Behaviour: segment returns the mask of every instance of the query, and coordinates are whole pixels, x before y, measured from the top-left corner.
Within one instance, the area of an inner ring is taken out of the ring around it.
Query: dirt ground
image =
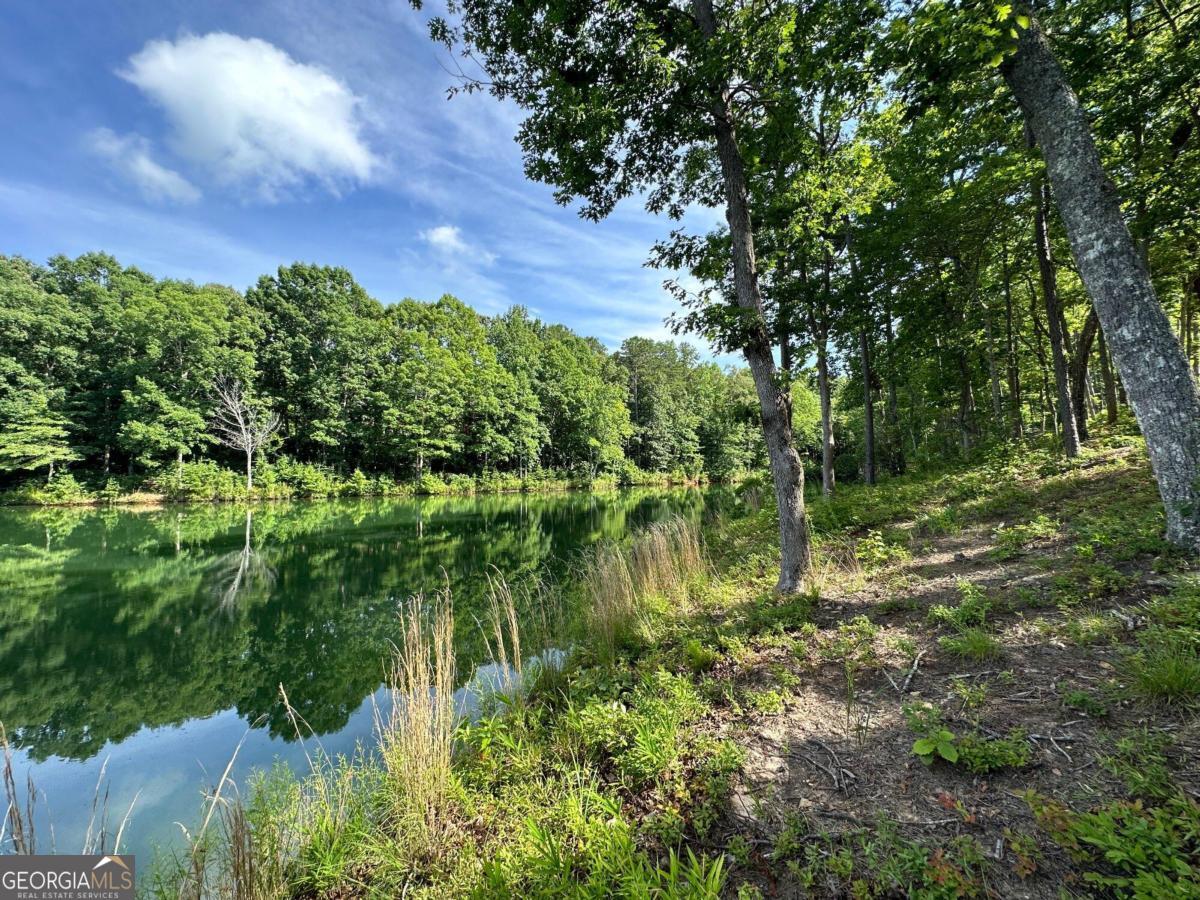
[[[1119,698],[1127,642],[1140,626],[1145,601],[1166,589],[1145,559],[1124,566],[1128,582],[1117,594],[1072,610],[1054,601],[1055,578],[1072,564],[1062,535],[1035,541],[1008,559],[997,545],[996,520],[977,522],[954,534],[916,538],[910,557],[867,576],[850,577],[824,592],[814,614],[819,636],[752,649],[724,674],[745,691],[785,683],[783,709],[769,714],[730,709],[714,722],[714,730],[745,748],[746,761],[724,829],[726,841],[737,835],[749,850],[735,866],[729,893],[750,882],[771,898],[839,894],[836,884],[802,886],[773,850],[785,832],[819,836],[823,848],[875,830],[881,818],[895,823],[902,838],[940,845],[970,834],[987,857],[985,891],[997,897],[1051,898],[1080,887],[1071,858],[1041,831],[1023,795],[1030,789],[1079,810],[1127,795],[1120,781],[1103,763],[1120,734],[1136,727],[1171,735],[1175,775],[1184,790],[1200,798],[1200,772],[1195,764],[1200,737],[1194,714],[1115,699],[1088,714],[1063,702],[1069,691]],[[940,761],[928,766],[911,753],[915,735],[905,722],[903,705],[935,703],[952,732],[1000,736],[1019,728],[1031,746],[1029,765],[978,776]],[[947,632],[927,615],[933,606],[958,604],[964,579],[981,588],[994,605],[987,621],[1000,646],[998,657],[972,663],[948,653],[938,641]],[[847,664],[802,649],[861,615],[879,627],[865,661],[847,678]],[[1079,638],[1080,622],[1101,633],[1101,639]]]

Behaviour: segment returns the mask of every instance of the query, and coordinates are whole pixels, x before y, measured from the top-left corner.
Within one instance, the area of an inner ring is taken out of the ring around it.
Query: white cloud
[[[115,170],[137,187],[144,197],[155,202],[192,203],[201,197],[200,191],[179,173],[158,163],[151,155],[150,144],[144,137],[134,134],[121,136],[106,128],[98,128],[88,136],[88,143],[93,152],[109,161]]]
[[[201,36],[187,35],[175,41],[151,41],[118,73],[163,109],[172,129],[171,146],[181,157],[209,169],[220,182],[251,187],[265,200],[275,200],[311,180],[336,193],[342,185],[366,182],[381,164],[363,137],[362,100],[344,84],[320,68],[295,61],[287,53],[266,41],[217,32]]]
[[[463,239],[461,229],[456,226],[447,224],[420,231],[420,237],[434,249],[447,263],[455,265],[468,265],[475,263],[490,265],[495,262],[496,255],[473,246]]]

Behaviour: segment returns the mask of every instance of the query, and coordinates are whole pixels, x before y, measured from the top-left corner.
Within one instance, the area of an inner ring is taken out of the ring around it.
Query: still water
[[[631,491],[618,493],[291,503],[239,507],[231,505],[149,509],[0,509],[0,721],[8,732],[18,784],[33,777],[39,852],[80,853],[102,772],[112,833],[133,804],[121,848],[146,860],[158,849],[177,846],[182,829],[198,822],[204,787],[215,785],[239,742],[234,778],[281,761],[303,770],[306,751],[279,701],[280,685],[328,754],[352,752],[357,742],[369,743],[400,606],[410,595],[451,584],[455,601],[460,680],[465,682],[485,659],[479,628],[487,573],[494,566],[511,581],[538,575],[562,578],[580,549],[670,515],[700,516],[706,501],[697,491]]]

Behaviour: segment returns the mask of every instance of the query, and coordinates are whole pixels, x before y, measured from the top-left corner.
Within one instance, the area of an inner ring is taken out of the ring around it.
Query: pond
[[[203,790],[217,783],[240,742],[232,775],[241,782],[252,768],[268,768],[278,760],[303,770],[306,746],[317,739],[327,754],[347,753],[371,741],[381,686],[399,630],[398,612],[409,596],[450,585],[454,596],[461,684],[486,660],[480,628],[487,576],[493,566],[512,583],[537,577],[563,578],[580,549],[671,515],[700,516],[706,495],[694,490],[637,490],[600,494],[529,495],[148,508],[0,509],[0,717],[13,750],[14,771],[22,793],[27,772],[37,789],[35,813],[39,852],[80,853],[92,816],[93,798],[106,802],[109,833],[115,832],[132,804],[121,849],[139,854],[144,866],[155,850],[179,845],[182,826],[193,828],[200,815]],[[280,701],[280,685],[312,734],[301,742]]]

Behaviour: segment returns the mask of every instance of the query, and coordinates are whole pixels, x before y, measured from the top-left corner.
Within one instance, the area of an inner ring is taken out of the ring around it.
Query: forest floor
[[[1137,876],[1144,896],[1195,896],[1198,834],[1172,848],[1165,829],[1148,846],[1134,846],[1133,834],[1153,819],[1122,804],[1200,797],[1200,731],[1192,704],[1200,687],[1195,638],[1200,601],[1195,582],[1178,576],[1184,564],[1157,541],[1156,496],[1139,452],[1118,446],[1051,474],[1017,470],[986,497],[929,503],[917,515],[879,523],[880,530],[847,529],[843,536],[869,551],[832,570],[807,627],[756,637],[713,669],[736,701],[713,712],[711,727],[746,750],[720,840],[733,847],[730,885],[751,884],[767,896],[839,895],[887,889],[937,896],[1059,897],[1061,888],[1084,893],[1106,877],[1118,893],[1132,894]],[[1122,852],[1157,860],[1168,873],[1176,865],[1194,867],[1184,883],[1122,861]],[[933,753],[930,765],[913,753],[915,740],[942,731],[954,762]],[[1179,810],[1171,810],[1171,826],[1189,828]],[[1081,821],[1075,815],[1099,810],[1108,815]],[[1116,866],[1100,862],[1104,851],[1116,852]]]
[[[565,672],[544,672],[526,695],[458,729],[450,775],[412,818],[413,763],[385,745],[382,764],[363,757],[315,774],[297,791],[260,788],[259,797],[288,797],[249,809],[229,861],[259,855],[254,872],[276,871],[267,887],[206,890],[243,896],[716,897],[919,897],[1200,896],[1200,584],[1192,560],[1163,543],[1161,505],[1139,439],[1114,434],[1097,438],[1080,459],[1068,462],[1049,449],[1009,448],[970,468],[839,488],[836,498],[810,503],[817,562],[809,594],[781,599],[773,591],[778,556],[775,516],[751,485],[743,487],[740,508],[707,525],[702,560],[659,562],[658,595],[592,619]],[[626,557],[635,576],[650,559],[635,540]],[[293,848],[282,863],[268,858],[282,842]]]

